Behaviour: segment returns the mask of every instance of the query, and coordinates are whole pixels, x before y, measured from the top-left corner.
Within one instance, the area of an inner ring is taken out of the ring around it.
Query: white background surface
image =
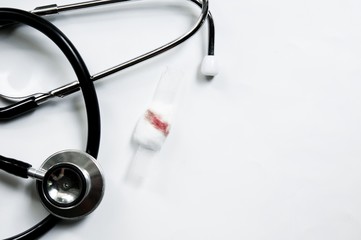
[[[211,8],[217,27],[216,53],[222,72],[210,83],[199,74],[199,65],[206,51],[206,28],[185,44],[161,56],[115,75],[96,84],[102,115],[102,139],[99,158],[106,176],[107,187],[103,202],[92,215],[80,222],[58,225],[42,239],[53,239],[192,240],[270,240],[327,240],[361,240],[361,150],[361,94],[361,2],[356,0],[252,1],[232,1],[210,0]],[[95,73],[143,53],[175,38],[191,27],[200,11],[185,1],[150,1],[143,3],[130,3],[88,11],[79,11],[60,15],[51,21],[66,33],[83,56],[91,73]],[[86,126],[82,101],[79,94],[45,105],[32,114],[8,123],[0,123],[0,151],[2,155],[21,159],[38,166],[54,152],[68,148],[84,149],[86,138]],[[57,49],[39,34],[22,27],[14,31],[0,34],[0,81],[8,81],[19,93],[50,90],[54,87],[75,80],[72,71]],[[137,120],[151,101],[157,82],[167,66],[184,71],[184,88],[172,131],[160,154],[153,160],[141,184],[135,185],[127,178],[136,147],[131,143],[131,136]],[[32,180],[17,179],[0,172],[0,239],[11,236],[30,227],[47,214],[40,204]],[[1,0],[1,5],[31,10],[36,6],[52,3],[47,1]],[[67,0],[57,4],[72,2]]]

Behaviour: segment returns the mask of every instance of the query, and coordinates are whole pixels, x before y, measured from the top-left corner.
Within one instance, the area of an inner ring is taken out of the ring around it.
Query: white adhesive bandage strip
[[[128,173],[128,180],[137,185],[139,185],[143,180],[153,158],[155,158],[157,154],[162,147],[171,129],[171,124],[177,103],[182,84],[183,73],[180,71],[167,69],[163,74],[157,86],[152,102],[149,107],[141,117],[138,122],[133,135],[133,139],[138,146]]]
[[[171,124],[175,109],[179,93],[181,88],[182,76],[183,74],[179,71],[167,69],[167,71],[162,75],[155,92],[152,103],[138,122],[133,135],[134,141],[142,147],[155,151],[160,150],[168,135],[171,127]]]
[[[156,156],[157,152],[139,146],[136,151],[128,170],[127,176],[126,177],[127,181],[131,183],[136,186],[138,186],[142,184],[151,165],[150,163],[151,163]]]

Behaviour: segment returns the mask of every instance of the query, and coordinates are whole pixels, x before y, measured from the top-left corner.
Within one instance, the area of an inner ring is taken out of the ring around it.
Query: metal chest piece
[[[41,182],[39,179],[36,184],[39,195],[45,208],[52,214],[63,219],[77,219],[85,216],[95,210],[101,201],[104,193],[104,179],[100,167],[95,159],[87,153],[76,150],[67,150],[56,153],[48,158],[42,165],[40,170],[45,173]]]

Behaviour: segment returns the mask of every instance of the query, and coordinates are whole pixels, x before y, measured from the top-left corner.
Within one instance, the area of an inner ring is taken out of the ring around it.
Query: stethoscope
[[[15,103],[0,109],[0,120],[10,120],[32,110],[51,99],[58,97],[64,97],[81,89],[84,100],[87,117],[88,133],[86,150],[63,150],[54,154],[44,161],[40,168],[33,168],[30,164],[14,159],[0,156],[0,169],[19,177],[35,179],[37,191],[44,207],[50,212],[49,216],[28,230],[8,239],[37,239],[48,231],[62,219],[70,220],[83,218],[95,210],[102,200],[105,187],[103,173],[96,159],[98,154],[100,141],[100,112],[96,93],[93,82],[156,56],[175,47],[188,39],[198,31],[208,17],[209,31],[208,56],[203,60],[202,71],[206,76],[212,76],[218,73],[214,60],[214,25],[212,16],[208,8],[208,0],[199,1],[195,0],[189,0],[202,8],[201,14],[193,28],[182,36],[154,50],[128,61],[91,76],[90,75],[85,64],[77,50],[68,38],[57,28],[48,21],[40,17],[65,11],[119,2],[123,2],[127,0],[96,0],[92,1],[72,4],[62,6],[52,5],[38,7],[30,12],[7,8],[0,8],[0,26],[5,27],[20,24],[25,24],[37,30],[45,35],[58,46],[70,63],[79,80],[45,93],[38,93],[23,97],[17,97],[1,95],[1,97]]]

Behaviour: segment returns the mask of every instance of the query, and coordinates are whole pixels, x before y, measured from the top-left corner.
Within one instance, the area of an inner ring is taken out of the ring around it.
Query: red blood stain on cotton
[[[153,127],[160,131],[166,136],[169,134],[169,124],[165,121],[162,120],[160,116],[150,110],[147,110],[145,117],[147,121],[148,120],[151,123]]]

